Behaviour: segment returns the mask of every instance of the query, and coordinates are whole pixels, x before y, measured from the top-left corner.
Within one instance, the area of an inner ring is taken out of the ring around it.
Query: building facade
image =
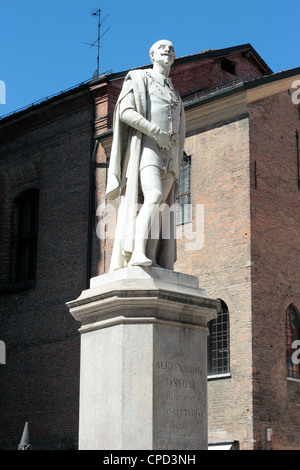
[[[200,285],[209,295],[222,300],[222,314],[209,326],[208,349],[209,448],[270,449],[300,449],[300,378],[296,342],[300,337],[300,290],[298,265],[300,222],[297,217],[300,200],[299,148],[300,116],[295,84],[300,77],[300,68],[274,74],[252,47],[247,44],[231,48],[209,51],[176,59],[171,71],[171,77],[184,102],[187,125],[185,155],[181,169],[176,270],[198,276]],[[114,222],[105,209],[105,186],[112,139],[113,110],[126,73],[106,75],[0,120],[1,263],[0,282],[0,339],[6,347],[6,363],[0,365],[1,422],[0,433],[0,449],[17,448],[24,425],[28,420],[32,447],[38,449],[77,449],[78,426],[80,343],[79,326],[69,313],[65,303],[78,297],[89,285],[90,278],[108,271],[112,247]]]

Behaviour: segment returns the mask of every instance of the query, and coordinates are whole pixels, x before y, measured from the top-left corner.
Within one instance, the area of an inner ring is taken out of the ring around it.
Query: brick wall
[[[292,103],[290,94],[287,90],[267,98],[256,101],[249,106],[250,116],[251,153],[252,259],[253,343],[254,405],[254,436],[257,448],[292,449],[299,449],[300,418],[299,403],[300,384],[286,379],[284,320],[284,312],[291,302],[300,309],[300,276],[299,267],[300,251],[299,244],[300,222],[298,215],[300,207],[300,196],[297,179],[297,161],[295,131],[300,131],[298,108]],[[272,428],[274,437],[273,443],[265,443],[265,428]],[[255,190],[254,167],[256,160],[257,188]]]
[[[172,67],[170,76],[175,87],[179,92],[183,99],[197,92],[201,92],[213,89],[230,83],[235,80],[249,81],[253,79],[261,77],[263,73],[260,67],[252,62],[241,53],[234,53],[227,56],[225,58],[235,64],[235,76],[221,67],[221,57],[210,58],[197,61],[193,61],[176,64]]]
[[[206,289],[207,293],[214,298],[221,298],[228,306],[230,318],[230,376],[208,381],[209,422],[209,442],[239,440],[242,448],[251,448],[252,430],[252,385],[251,372],[252,364],[251,341],[251,277],[249,268],[250,250],[250,212],[249,189],[249,127],[248,118],[226,123],[221,123],[217,126],[187,135],[185,150],[192,157],[192,202],[194,210],[196,204],[202,204],[204,209],[204,243],[201,249],[186,251],[186,240],[180,240],[178,244],[178,258],[175,269],[179,271],[190,273],[199,276],[199,285]],[[194,232],[196,228],[194,219]]]
[[[90,102],[85,95],[79,94],[63,104],[59,102],[11,122],[7,121],[1,128],[3,141],[1,147],[1,189],[5,197],[1,210],[1,227],[6,227],[1,233],[1,258],[0,337],[6,344],[6,365],[0,368],[1,419],[0,436],[0,448],[5,449],[17,449],[25,422],[28,421],[31,443],[34,449],[77,448],[78,428],[79,360],[80,342],[77,322],[71,317],[65,303],[79,296],[85,285],[87,246],[87,222],[89,167],[92,127]],[[40,191],[37,271],[36,287],[22,292],[17,290],[12,294],[5,294],[5,286],[9,282],[10,270],[10,252],[13,200],[21,191],[36,186]]]

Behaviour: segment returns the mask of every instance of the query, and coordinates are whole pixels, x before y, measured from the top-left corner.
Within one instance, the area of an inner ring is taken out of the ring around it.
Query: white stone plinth
[[[157,268],[129,267],[91,279],[91,289],[82,292],[78,299],[67,304],[73,317],[81,323],[80,417],[79,428],[79,449],[108,450],[116,449],[141,450],[167,449],[174,450],[207,449],[207,401],[206,352],[207,322],[216,316],[220,308],[219,301],[209,298],[203,289],[198,288],[198,281],[196,277]]]

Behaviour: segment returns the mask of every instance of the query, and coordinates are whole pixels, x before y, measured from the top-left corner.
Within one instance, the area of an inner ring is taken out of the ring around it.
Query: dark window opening
[[[36,277],[37,240],[38,224],[38,201],[39,195],[38,190],[28,190],[22,194],[15,200],[14,207],[13,226],[12,249],[11,280],[14,283],[25,281],[34,280]]]
[[[231,74],[234,75],[236,74],[236,64],[233,62],[227,59],[223,58],[222,60],[221,58],[221,68],[222,70]]]

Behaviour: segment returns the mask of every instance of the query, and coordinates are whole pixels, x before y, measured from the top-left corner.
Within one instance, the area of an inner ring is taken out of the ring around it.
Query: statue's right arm
[[[157,126],[149,121],[140,114],[135,110],[135,104],[133,91],[130,91],[127,95],[123,97],[120,103],[120,117],[121,121],[141,132],[156,139],[160,148],[170,148],[170,137],[168,133],[164,132]]]

